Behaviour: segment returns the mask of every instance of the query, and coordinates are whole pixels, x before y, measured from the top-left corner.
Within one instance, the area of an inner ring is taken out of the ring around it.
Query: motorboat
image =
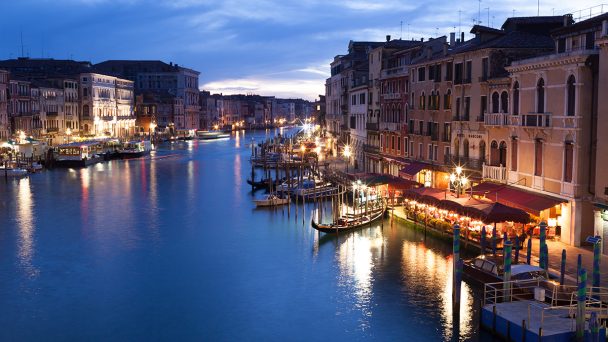
[[[281,197],[274,194],[270,194],[265,196],[263,199],[253,200],[257,207],[263,207],[276,206],[288,204],[290,203],[290,198],[286,196],[287,197]]]
[[[228,133],[223,132],[219,131],[197,131],[196,134],[197,138],[203,140],[212,140],[230,138],[230,134]]]
[[[152,149],[151,142],[147,140],[142,141],[133,141],[126,143],[123,149],[119,153],[120,157],[124,159],[136,158],[144,156],[150,154]]]

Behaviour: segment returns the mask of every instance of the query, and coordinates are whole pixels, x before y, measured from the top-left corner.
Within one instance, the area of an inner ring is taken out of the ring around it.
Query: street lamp
[[[151,122],[149,128],[150,132],[149,133],[149,138],[151,142],[153,139],[153,133],[155,136],[155,130],[157,126],[158,125],[154,122]]]
[[[346,170],[347,174],[348,172],[348,168],[350,161],[351,154],[351,150],[349,145],[346,145],[343,152],[343,156],[347,159]]]
[[[457,198],[459,197],[461,190],[461,188],[465,186],[467,184],[468,180],[464,174],[462,168],[463,167],[457,166],[454,172],[449,175],[450,182],[457,190]]]

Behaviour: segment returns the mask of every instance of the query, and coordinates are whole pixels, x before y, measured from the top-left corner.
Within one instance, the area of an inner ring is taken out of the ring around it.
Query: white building
[[[80,77],[81,115],[81,128],[84,134],[99,136],[118,137],[124,138],[133,135],[135,130],[133,82],[111,76],[94,73],[82,73]]]
[[[366,82],[364,82],[360,85],[350,89],[349,94],[350,99],[349,106],[349,110],[350,143],[353,153],[352,162],[356,169],[363,169],[365,164],[364,146],[367,142],[367,132],[366,128],[367,118],[367,112],[369,104],[368,87]]]

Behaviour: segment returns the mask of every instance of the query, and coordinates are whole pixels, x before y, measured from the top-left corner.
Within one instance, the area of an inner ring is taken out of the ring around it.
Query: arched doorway
[[[506,167],[507,149],[507,145],[505,141],[502,141],[499,146],[499,164],[504,167],[505,165]]]
[[[499,162],[499,157],[498,144],[496,141],[492,141],[491,143],[490,150],[490,165],[494,166],[498,166]]]
[[[481,140],[479,144],[479,155],[480,163],[485,163],[486,153],[486,144],[484,140]]]

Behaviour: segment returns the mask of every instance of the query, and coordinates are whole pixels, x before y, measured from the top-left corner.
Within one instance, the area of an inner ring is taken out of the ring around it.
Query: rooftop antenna
[[[461,18],[462,10],[460,10],[458,11],[459,15],[459,27],[458,36],[462,35],[461,34]]]
[[[537,0],[537,16],[540,16],[540,0]]]
[[[487,11],[487,24],[490,28],[491,27],[490,24],[490,8],[488,7],[484,9],[488,10]]]
[[[21,57],[25,57],[24,54],[24,50],[23,37],[23,33],[21,29],[20,34],[21,50]]]
[[[402,39],[403,23],[403,21],[401,21],[400,24],[400,40]]]
[[[512,11],[512,17],[515,17],[515,13],[516,11],[514,8]]]
[[[410,24],[409,23],[407,24],[408,28],[408,41],[410,38]]]
[[[481,4],[482,0],[478,0],[478,15],[477,22],[480,23],[481,23],[480,17],[481,15]]]
[[[493,27],[494,22],[495,18],[494,14],[492,17],[492,24],[491,22],[492,26],[490,27]]]

